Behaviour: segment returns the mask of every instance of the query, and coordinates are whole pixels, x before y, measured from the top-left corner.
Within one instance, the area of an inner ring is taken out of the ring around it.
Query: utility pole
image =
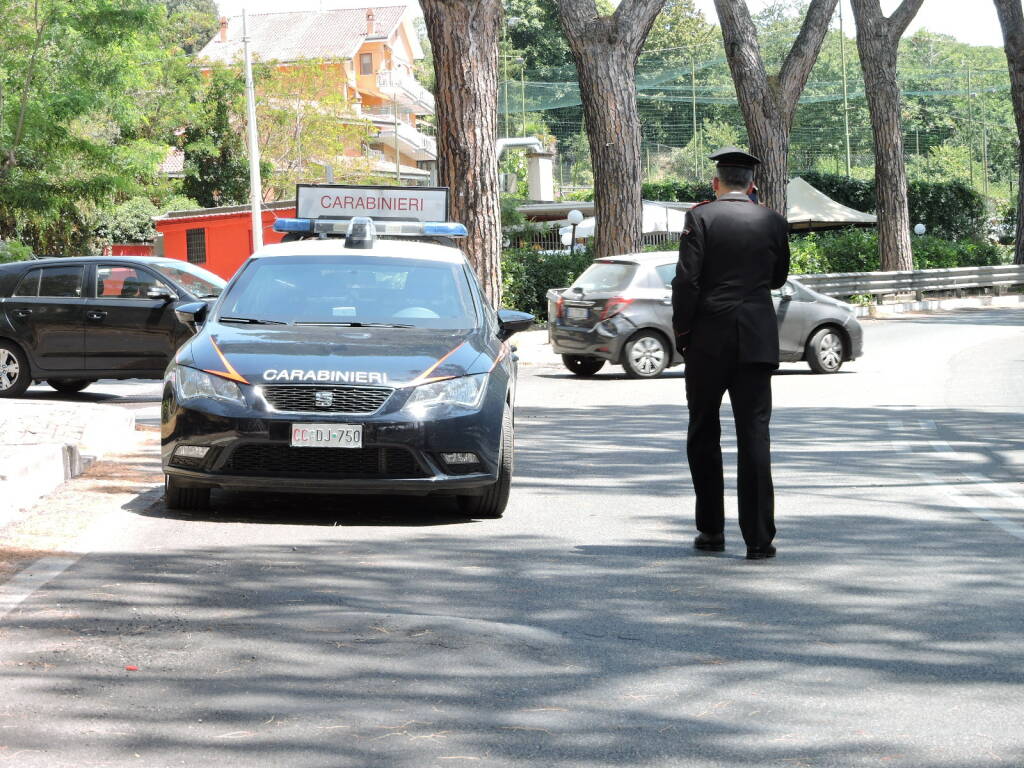
[[[970,63],[967,64],[967,89],[969,128],[969,167],[970,183],[973,188],[974,185],[974,163],[973,158],[974,136],[973,99],[972,86],[972,72]]]
[[[851,156],[849,122],[848,90],[846,56],[845,51],[845,37],[843,23],[842,4],[843,0],[838,3],[839,13],[839,25],[841,58],[843,93],[843,108],[845,143],[846,155],[846,176],[851,177]]]
[[[242,9],[242,27],[245,77],[246,83],[248,151],[249,158],[252,241],[254,252],[263,248],[261,200],[262,190],[257,133],[254,86],[245,9]]]
[[[987,205],[989,193],[989,171],[988,164],[987,141],[987,122],[982,121],[982,142],[983,182],[983,192]]]
[[[395,162],[396,178],[398,186],[402,184],[399,144],[399,120],[398,107],[397,88],[393,98],[394,112],[394,144]]]

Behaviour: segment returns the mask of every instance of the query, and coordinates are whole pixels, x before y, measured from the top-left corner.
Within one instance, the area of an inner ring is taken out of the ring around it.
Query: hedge
[[[983,197],[969,186],[959,182],[938,183],[911,181],[908,185],[908,201],[911,224],[923,223],[932,235],[952,240],[979,238],[985,234],[986,216]],[[840,175],[810,172],[802,174],[802,178],[818,190],[840,203],[860,211],[876,211],[875,181],[864,181]],[[699,201],[715,197],[710,184],[673,180],[643,184],[643,199],[666,201]]]
[[[878,250],[878,236],[876,230],[852,229],[840,231],[791,236],[791,273],[799,274],[876,271],[880,269]],[[984,266],[1008,263],[1013,259],[1011,249],[982,240],[962,240],[955,242],[931,235],[912,237],[914,269],[946,268],[965,266]]]
[[[547,319],[546,293],[549,289],[568,286],[592,263],[593,255],[588,247],[577,247],[574,253],[545,252],[528,249],[508,249],[502,253],[503,305],[509,308],[531,313],[540,321]]]

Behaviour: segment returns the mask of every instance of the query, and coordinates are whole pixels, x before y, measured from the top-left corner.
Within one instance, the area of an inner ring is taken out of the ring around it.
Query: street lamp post
[[[584,217],[581,211],[574,209],[568,213],[567,218],[572,228],[570,247],[570,255],[574,255],[576,240],[576,227],[582,222]]]

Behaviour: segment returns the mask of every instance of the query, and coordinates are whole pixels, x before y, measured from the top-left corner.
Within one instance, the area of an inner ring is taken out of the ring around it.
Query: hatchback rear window
[[[632,263],[598,262],[593,264],[577,278],[572,287],[582,288],[584,292],[612,292],[622,290],[630,284],[637,269],[637,265]]]

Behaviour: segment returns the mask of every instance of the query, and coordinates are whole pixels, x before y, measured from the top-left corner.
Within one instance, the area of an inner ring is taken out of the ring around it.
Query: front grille
[[[263,387],[263,395],[275,410],[287,412],[370,414],[380,409],[394,390],[386,387],[321,386],[313,385],[272,385]]]
[[[292,477],[355,478],[410,478],[426,476],[411,452],[404,448],[384,447],[353,449],[310,447],[296,447],[274,444],[242,445],[234,450],[221,471],[231,474]]]

